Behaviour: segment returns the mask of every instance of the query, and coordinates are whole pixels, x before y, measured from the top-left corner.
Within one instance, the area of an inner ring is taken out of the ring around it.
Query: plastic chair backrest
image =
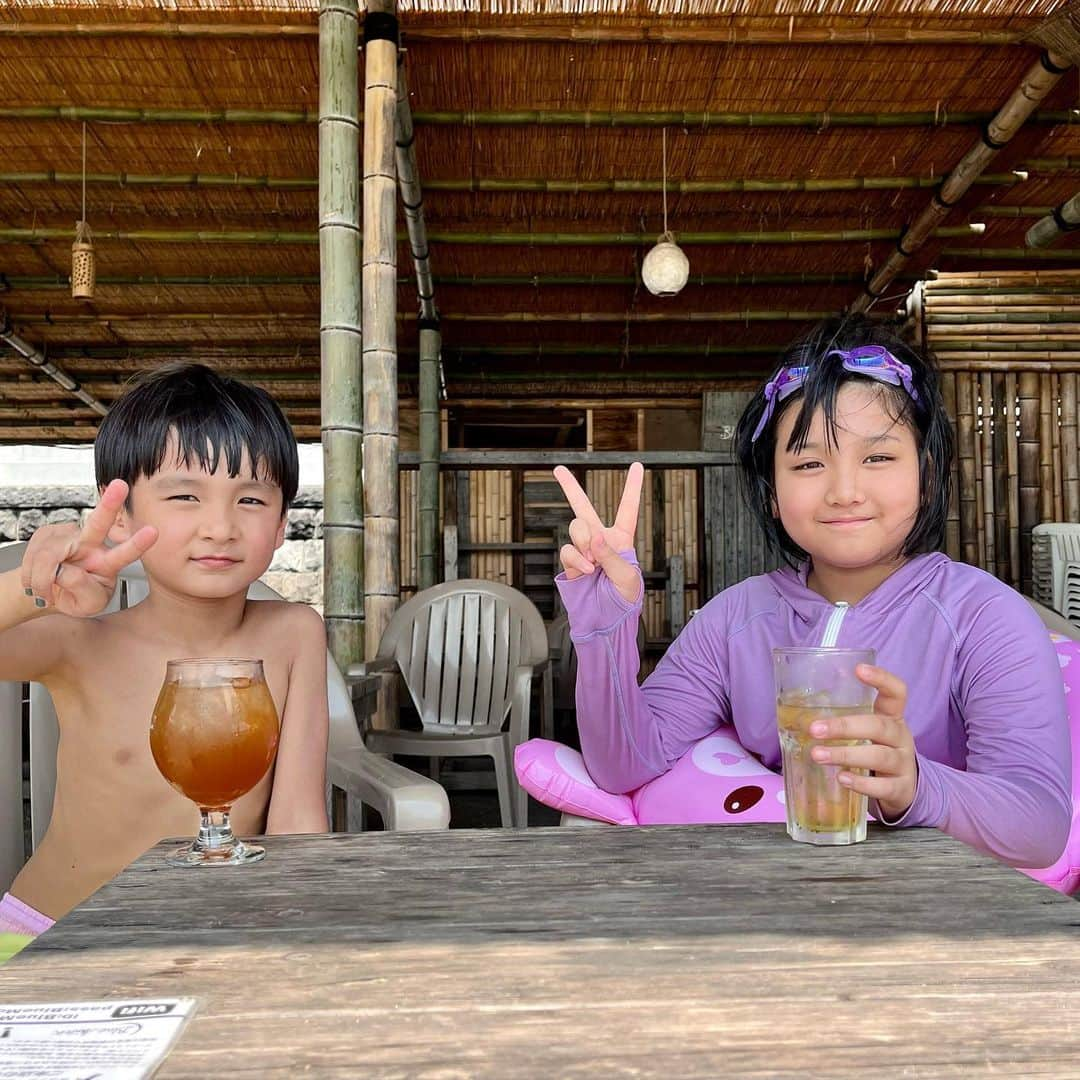
[[[395,612],[381,639],[377,657],[396,660],[425,731],[484,734],[500,731],[512,705],[514,672],[545,663],[549,651],[541,614],[526,596],[510,586],[479,579],[465,579],[439,584],[414,596]]]

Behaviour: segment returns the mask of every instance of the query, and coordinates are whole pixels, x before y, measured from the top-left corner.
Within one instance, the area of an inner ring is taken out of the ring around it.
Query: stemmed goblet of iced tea
[[[168,858],[172,864],[187,866],[218,866],[253,862],[265,857],[265,848],[244,843],[233,835],[229,820],[231,806],[258,783],[273,763],[278,744],[279,720],[259,659],[195,658],[168,661],[165,678],[154,709],[150,733],[151,752],[163,778],[200,808],[201,822],[197,839]]]

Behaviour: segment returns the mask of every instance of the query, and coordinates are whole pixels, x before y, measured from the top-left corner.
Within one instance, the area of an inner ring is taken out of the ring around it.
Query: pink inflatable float
[[[598,787],[588,773],[580,753],[551,740],[533,739],[516,747],[515,768],[520,784],[537,800],[563,812],[620,825],[683,824],[724,824],[781,822],[785,820],[783,777],[769,770],[739,744],[733,727],[722,726],[693,746],[668,772],[628,794],[612,794]],[[1059,860],[1050,867],[1022,872],[1062,893],[1072,894],[1080,889],[1080,644],[1052,633],[1061,666],[1072,734],[1073,818],[1069,840]]]

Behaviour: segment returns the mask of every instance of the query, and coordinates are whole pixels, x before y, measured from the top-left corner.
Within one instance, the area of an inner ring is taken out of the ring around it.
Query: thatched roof
[[[1057,0],[851,0],[549,3],[411,3],[400,8],[443,340],[450,396],[647,391],[652,378],[690,394],[725,374],[756,371],[816,314],[845,308],[931,196],[933,180],[951,170],[1040,53],[1024,36],[1065,5]],[[0,300],[17,332],[107,402],[133,370],[187,348],[274,384],[304,436],[315,434],[318,407],[317,6],[314,0],[45,2],[8,0],[0,25]],[[1069,73],[991,165],[908,270],[1078,265],[1075,233],[1033,259],[1023,251],[1023,235],[1038,213],[1080,189],[1080,134],[1075,71]],[[0,346],[0,439],[87,437],[94,414]],[[660,177],[661,126],[667,129],[670,221],[691,259],[692,282],[676,299],[656,300],[637,282],[640,261],[661,229],[661,193],[627,184]],[[87,216],[97,239],[99,286],[93,302],[72,301],[66,287],[74,223],[80,215],[81,120],[67,118],[69,109],[144,110],[87,123]],[[403,394],[414,392],[416,295],[406,246],[399,253]],[[793,243],[771,235],[790,232],[844,236]],[[499,180],[533,190],[483,190]],[[740,243],[692,237],[735,233]],[[809,190],[782,190],[779,181],[805,182]]]

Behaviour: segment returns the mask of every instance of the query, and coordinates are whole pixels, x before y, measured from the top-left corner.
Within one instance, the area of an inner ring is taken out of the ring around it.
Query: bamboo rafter
[[[985,131],[950,172],[927,206],[904,233],[895,250],[877,271],[851,306],[852,312],[864,312],[881,296],[914,254],[936,233],[940,235],[939,226],[996,154],[1009,142],[1023,123],[1031,120],[1038,105],[1057,84],[1070,65],[1069,60],[1056,52],[1045,51],[1037,62],[1030,67],[1007,101],[986,124]]]
[[[146,229],[124,230],[95,229],[94,241],[127,241],[149,243],[249,244],[271,246],[318,243],[318,233],[310,231],[232,230],[180,230]],[[656,239],[654,233],[546,232],[457,232],[435,231],[428,234],[428,241],[447,244],[517,246],[652,245]],[[863,243],[880,240],[897,240],[901,234],[896,228],[882,229],[678,232],[679,243],[686,245],[715,244],[774,244]],[[35,227],[31,228],[0,228],[0,242],[33,244],[70,238],[70,228]],[[938,228],[934,234],[943,238],[969,237],[982,231],[977,224],[967,226]],[[398,240],[408,240],[407,232],[398,233]]]
[[[561,110],[526,109],[510,111],[488,110],[422,110],[412,114],[415,125],[487,127],[563,126],[593,128],[659,127],[726,128],[803,128],[819,131],[835,128],[874,128],[980,126],[993,121],[995,114],[961,111],[950,113],[946,110],[897,112],[764,112]],[[318,110],[305,109],[291,110],[164,108],[128,106],[0,106],[0,120],[73,121],[120,123],[157,123],[302,125],[318,123]],[[1046,110],[1028,115],[1029,122],[1048,126],[1080,124],[1077,110]]]
[[[777,44],[866,45],[1013,45],[1023,43],[1024,32],[1012,29],[980,30],[943,27],[918,28],[904,27],[875,28],[862,25],[819,27],[794,19],[783,29],[734,24],[724,28],[661,26],[599,26],[583,22],[563,26],[413,27],[408,30],[408,39],[476,43],[489,41],[566,43],[577,45],[617,43],[769,45]],[[0,36],[101,38],[108,37],[240,39],[309,38],[318,32],[311,23],[277,23],[109,22],[26,22],[0,23]]]
[[[707,178],[692,180],[667,180],[667,190],[675,194],[761,193],[901,190],[934,188],[941,182],[942,176],[933,174],[924,176],[862,177],[808,177],[792,179],[748,178],[735,179]],[[428,190],[483,193],[530,192],[557,194],[634,193],[658,193],[663,187],[661,179],[629,179],[615,178],[586,180],[545,178],[507,179],[503,178],[464,177],[427,180],[423,186]],[[121,173],[87,173],[86,184],[132,187],[236,188],[278,190],[301,190],[316,189],[317,177],[284,177],[194,173],[146,174]],[[0,173],[0,183],[27,184],[80,184],[82,174],[50,170]],[[1017,172],[981,175],[975,183],[986,186],[1013,186],[1024,181]],[[1071,171],[1063,168],[1041,170],[1047,172]],[[399,163],[399,177],[404,175]]]

